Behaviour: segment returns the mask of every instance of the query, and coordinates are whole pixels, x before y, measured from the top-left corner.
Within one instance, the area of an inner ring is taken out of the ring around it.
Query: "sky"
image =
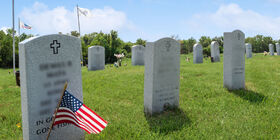
[[[164,37],[169,37],[173,35],[178,36],[179,39],[187,39],[191,37],[198,39],[202,36],[208,36],[212,37],[219,36],[223,36],[223,32],[231,32],[237,29],[244,31],[246,37],[251,37],[259,34],[273,37],[273,39],[280,39],[280,0],[15,0],[15,27],[18,31],[18,17],[23,22],[32,26],[31,30],[20,29],[21,33],[38,35],[52,34],[60,32],[65,33],[69,33],[74,30],[78,31],[78,26],[76,6],[89,9],[92,16],[86,17],[80,14],[81,34],[83,35],[89,33],[101,31],[107,33],[111,30],[116,30],[122,40],[134,42],[139,38],[149,41],[155,41]],[[0,29],[4,30],[12,27],[12,0],[2,0],[0,7]]]

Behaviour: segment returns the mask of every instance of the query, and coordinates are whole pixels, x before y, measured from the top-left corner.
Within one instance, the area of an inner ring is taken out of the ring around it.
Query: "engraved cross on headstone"
[[[62,47],[60,46],[60,42],[59,44],[57,40],[53,40],[53,43],[50,44],[50,48],[54,49],[53,50],[53,54],[58,54],[58,48]]]
[[[237,36],[238,38],[239,41],[241,38],[241,34],[239,32]]]
[[[165,46],[168,52],[169,52],[171,45],[170,41],[166,41],[166,46]]]

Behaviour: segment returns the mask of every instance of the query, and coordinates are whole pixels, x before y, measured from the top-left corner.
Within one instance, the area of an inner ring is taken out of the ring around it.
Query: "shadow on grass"
[[[257,103],[257,104],[261,103],[265,101],[267,97],[259,93],[249,90],[233,90],[228,92],[234,93],[237,97],[238,96],[243,99],[246,100],[250,101],[252,103]]]
[[[163,113],[151,116],[149,115],[145,115],[147,121],[150,127],[150,130],[157,133],[167,134],[170,132],[174,131],[181,130],[185,124],[189,125],[191,124],[191,120],[189,118],[181,109],[177,108],[178,109],[168,110],[163,112]]]

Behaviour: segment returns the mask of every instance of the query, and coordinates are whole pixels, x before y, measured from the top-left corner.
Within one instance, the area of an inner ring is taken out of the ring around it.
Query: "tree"
[[[76,31],[71,31],[71,35],[77,37],[81,36],[80,35],[80,33]]]
[[[199,40],[199,42],[202,46],[204,48],[208,47],[211,43],[211,41],[212,41],[210,37],[202,36],[201,37]]]
[[[13,52],[12,43],[13,45],[12,30],[10,29],[8,29],[6,34],[2,31],[0,31],[0,39],[1,37],[0,46],[0,67],[6,67],[4,68],[11,67],[13,62],[12,63],[13,59]]]
[[[193,51],[193,47],[196,42],[196,40],[192,37],[187,40],[182,40],[180,41],[181,49],[181,53],[183,54],[187,54],[192,52]]]
[[[256,53],[264,52],[265,51],[269,51],[268,45],[271,43],[271,44],[275,44],[276,42],[277,41],[273,41],[272,37],[268,36],[264,37],[266,36],[261,35],[257,35],[254,37],[247,37],[245,40],[246,43],[250,43],[252,46],[252,51]]]
[[[199,41],[203,48],[203,54],[207,56],[210,56],[211,54],[210,50],[210,46],[212,41],[210,38],[211,37],[202,36],[199,40]]]
[[[146,40],[142,40],[141,38],[138,38],[136,41],[135,45],[140,45],[145,46],[146,44]]]

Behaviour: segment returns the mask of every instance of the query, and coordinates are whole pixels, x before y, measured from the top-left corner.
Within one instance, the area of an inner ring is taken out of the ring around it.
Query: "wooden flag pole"
[[[48,140],[49,137],[51,133],[52,127],[53,129],[53,124],[54,124],[57,113],[58,110],[60,105],[65,91],[67,87],[67,82],[66,80],[64,87],[63,91],[62,91],[60,99],[58,104],[57,105],[57,106],[53,115],[51,126],[48,132],[48,134],[46,140]]]

